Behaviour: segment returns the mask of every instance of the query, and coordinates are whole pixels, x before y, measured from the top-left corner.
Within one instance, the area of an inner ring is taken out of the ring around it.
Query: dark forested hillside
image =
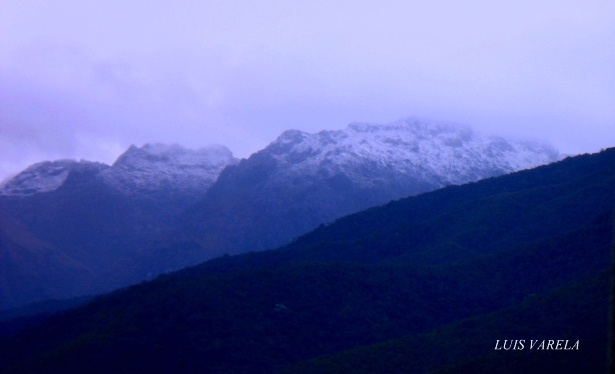
[[[574,157],[549,166],[403,199],[344,218],[316,230],[277,250],[221,258],[101,297],[86,306],[52,317],[39,327],[0,341],[0,370],[10,372],[176,372],[240,373],[303,372],[372,372],[370,368],[381,367],[380,372],[479,371],[542,372],[556,361],[565,370],[584,368],[597,373],[605,367],[615,185],[615,148],[597,154]],[[497,339],[580,339],[580,351],[514,351],[498,354],[493,349]]]
[[[500,311],[470,318],[424,334],[413,335],[322,357],[295,365],[285,370],[288,374],[329,373],[416,373],[420,372],[441,373],[607,373],[607,343],[609,336],[608,306],[610,297],[609,290],[612,275],[607,270],[595,276],[577,281],[542,296],[532,296],[518,304]],[[550,351],[539,349],[542,339],[568,339],[570,347],[578,341],[580,350]],[[518,342],[516,350],[495,350],[496,341],[524,339],[522,350]],[[531,347],[532,341],[538,341]]]

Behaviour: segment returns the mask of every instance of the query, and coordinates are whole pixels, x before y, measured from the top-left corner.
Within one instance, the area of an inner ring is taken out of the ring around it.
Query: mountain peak
[[[271,144],[234,167],[225,171],[194,209],[186,229],[198,237],[205,250],[194,257],[198,262],[214,254],[260,250],[277,246],[321,224],[352,213],[393,200],[434,190],[445,186],[462,184],[556,161],[559,155],[550,148],[529,146],[524,143],[480,136],[467,127],[410,118],[386,124],[353,123],[341,130],[326,130],[311,134],[296,130],[285,131]],[[171,260],[160,267],[166,271],[171,266],[179,266],[184,259]]]
[[[342,130],[321,132],[310,134],[295,130],[286,131],[274,142],[264,150],[281,165],[293,165],[286,171],[295,173],[300,171],[305,175],[325,173],[329,175],[341,172],[348,175],[356,182],[372,178],[374,167],[391,172],[418,177],[440,186],[464,183],[486,177],[534,167],[558,160],[560,155],[553,147],[537,142],[507,140],[500,137],[486,137],[475,134],[468,126],[432,121],[412,117],[385,124],[377,124],[361,122],[352,123]],[[370,169],[369,176],[364,175]]]
[[[140,147],[132,145],[121,155],[118,158],[113,165],[115,167],[136,167],[138,163],[151,164],[201,164],[206,161],[216,163],[225,162],[233,157],[232,152],[226,147],[222,145],[212,145],[198,149],[189,149],[177,144],[147,143]]]
[[[0,187],[0,195],[10,195],[23,196],[52,191],[63,185],[71,172],[76,171],[87,171],[98,172],[110,167],[102,163],[80,160],[63,159],[54,161],[46,161],[33,164],[17,175],[3,183]]]
[[[294,129],[290,129],[285,131],[281,134],[278,137],[272,144],[284,145],[291,144],[295,144],[302,141],[306,136],[309,136],[309,134],[299,130]]]
[[[0,195],[26,196],[38,193],[54,191],[63,185],[71,172],[91,172],[102,179],[104,183],[122,192],[135,195],[143,193],[150,194],[165,191],[176,193],[202,193],[213,184],[222,170],[228,165],[239,162],[227,147],[220,145],[213,145],[195,150],[185,148],[177,144],[157,144],[146,144],[141,147],[131,146],[110,166],[98,162],[69,160],[46,161],[33,164],[17,175],[0,185]]]
[[[156,144],[146,144],[141,147],[131,145],[126,152],[119,156],[111,168],[102,173],[105,182],[126,193],[147,193],[158,192],[162,190],[175,191],[190,191],[202,193],[216,180],[219,174],[225,167],[238,161],[227,147],[220,145],[213,145],[195,150],[186,148],[177,144]]]

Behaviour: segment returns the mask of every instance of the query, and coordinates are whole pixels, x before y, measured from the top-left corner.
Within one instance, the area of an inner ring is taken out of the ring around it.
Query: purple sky
[[[479,131],[516,137],[545,139],[565,153],[593,152],[615,145],[615,1],[405,1],[206,1],[202,0],[166,1],[0,0],[0,180],[36,161],[61,158],[82,158],[110,163],[130,144],[141,145],[147,142],[174,142],[193,148],[215,143],[227,145],[238,157],[245,157],[270,143],[281,131],[292,128],[309,132],[342,128],[352,121],[389,122],[409,115],[467,124]]]

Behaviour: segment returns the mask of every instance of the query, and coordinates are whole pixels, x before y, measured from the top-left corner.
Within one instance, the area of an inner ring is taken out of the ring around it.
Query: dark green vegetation
[[[278,250],[221,258],[104,296],[81,308],[52,317],[41,326],[0,341],[0,372],[205,372],[209,373],[334,372],[604,372],[607,363],[608,315],[615,192],[615,148],[598,154],[574,157],[549,166],[400,200],[350,216],[311,232]],[[559,339],[580,340],[579,351],[493,351],[497,339]]]
[[[81,296],[83,297],[61,300],[56,300],[52,299],[40,302],[32,303],[25,307],[3,310],[0,314],[0,338],[11,336],[21,331],[34,326],[38,326],[55,313],[74,308],[84,305],[95,298],[92,296]]]
[[[285,370],[286,373],[302,374],[315,373],[409,373],[421,372],[444,373],[606,373],[608,318],[608,290],[610,283],[610,272],[602,272],[595,276],[584,279],[541,296],[534,295],[523,302],[503,310],[454,323],[437,330],[358,348],[300,363]],[[579,339],[579,350],[559,351],[538,350],[542,339],[568,339],[570,347]],[[504,351],[494,349],[497,339],[502,340],[525,339],[523,349]],[[531,340],[538,341],[532,350]]]

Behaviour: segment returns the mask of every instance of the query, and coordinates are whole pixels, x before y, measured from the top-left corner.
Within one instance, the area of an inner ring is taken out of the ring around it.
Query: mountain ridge
[[[273,159],[281,163],[298,167],[304,172],[324,164],[341,165],[364,160],[371,160],[380,166],[387,165],[400,173],[407,173],[425,168],[432,173],[442,177],[442,185],[467,183],[469,169],[492,169],[494,173],[501,174],[533,167],[560,159],[559,152],[549,145],[535,141],[510,141],[500,137],[479,135],[467,126],[436,122],[411,117],[383,125],[357,122],[349,124],[344,130],[325,130],[312,134],[296,130],[289,130],[283,133],[264,150],[269,149]]]
[[[383,125],[360,123],[351,124],[344,130],[325,130],[312,135],[295,129],[285,131],[268,146],[236,164],[225,169],[200,201],[189,209],[182,219],[182,224],[175,235],[178,240],[162,243],[152,248],[165,261],[153,265],[158,271],[175,270],[219,255],[261,250],[281,245],[318,226],[343,216],[396,199],[434,190],[448,185],[465,183],[559,160],[559,152],[550,146],[529,142],[509,142],[497,137],[488,138],[477,135],[467,127],[409,118]],[[186,247],[185,254],[176,253],[169,247]]]
[[[175,144],[147,144],[141,147],[130,146],[111,166],[83,161],[49,162],[35,165],[0,188],[0,207],[19,220],[38,237],[92,270],[98,286],[88,293],[100,292],[140,281],[221,255],[257,251],[282,245],[318,226],[345,215],[395,199],[433,190],[446,185],[472,181],[555,160],[560,156],[553,147],[478,136],[467,127],[414,119],[405,119],[384,125],[353,123],[345,129],[308,134],[297,130],[287,130],[268,146],[247,159],[237,160],[225,146],[213,146],[198,150],[190,150]]]
[[[171,188],[176,193],[187,193],[196,194],[201,193],[213,184],[224,167],[237,163],[230,150],[223,145],[214,145],[194,150],[175,144],[148,144],[138,147],[132,145],[111,165],[85,160],[69,160],[45,161],[34,164],[12,178],[0,185],[0,195],[9,196],[24,196],[56,190],[61,187],[70,173],[87,169],[94,172],[108,185],[123,193],[131,195],[152,195]]]

